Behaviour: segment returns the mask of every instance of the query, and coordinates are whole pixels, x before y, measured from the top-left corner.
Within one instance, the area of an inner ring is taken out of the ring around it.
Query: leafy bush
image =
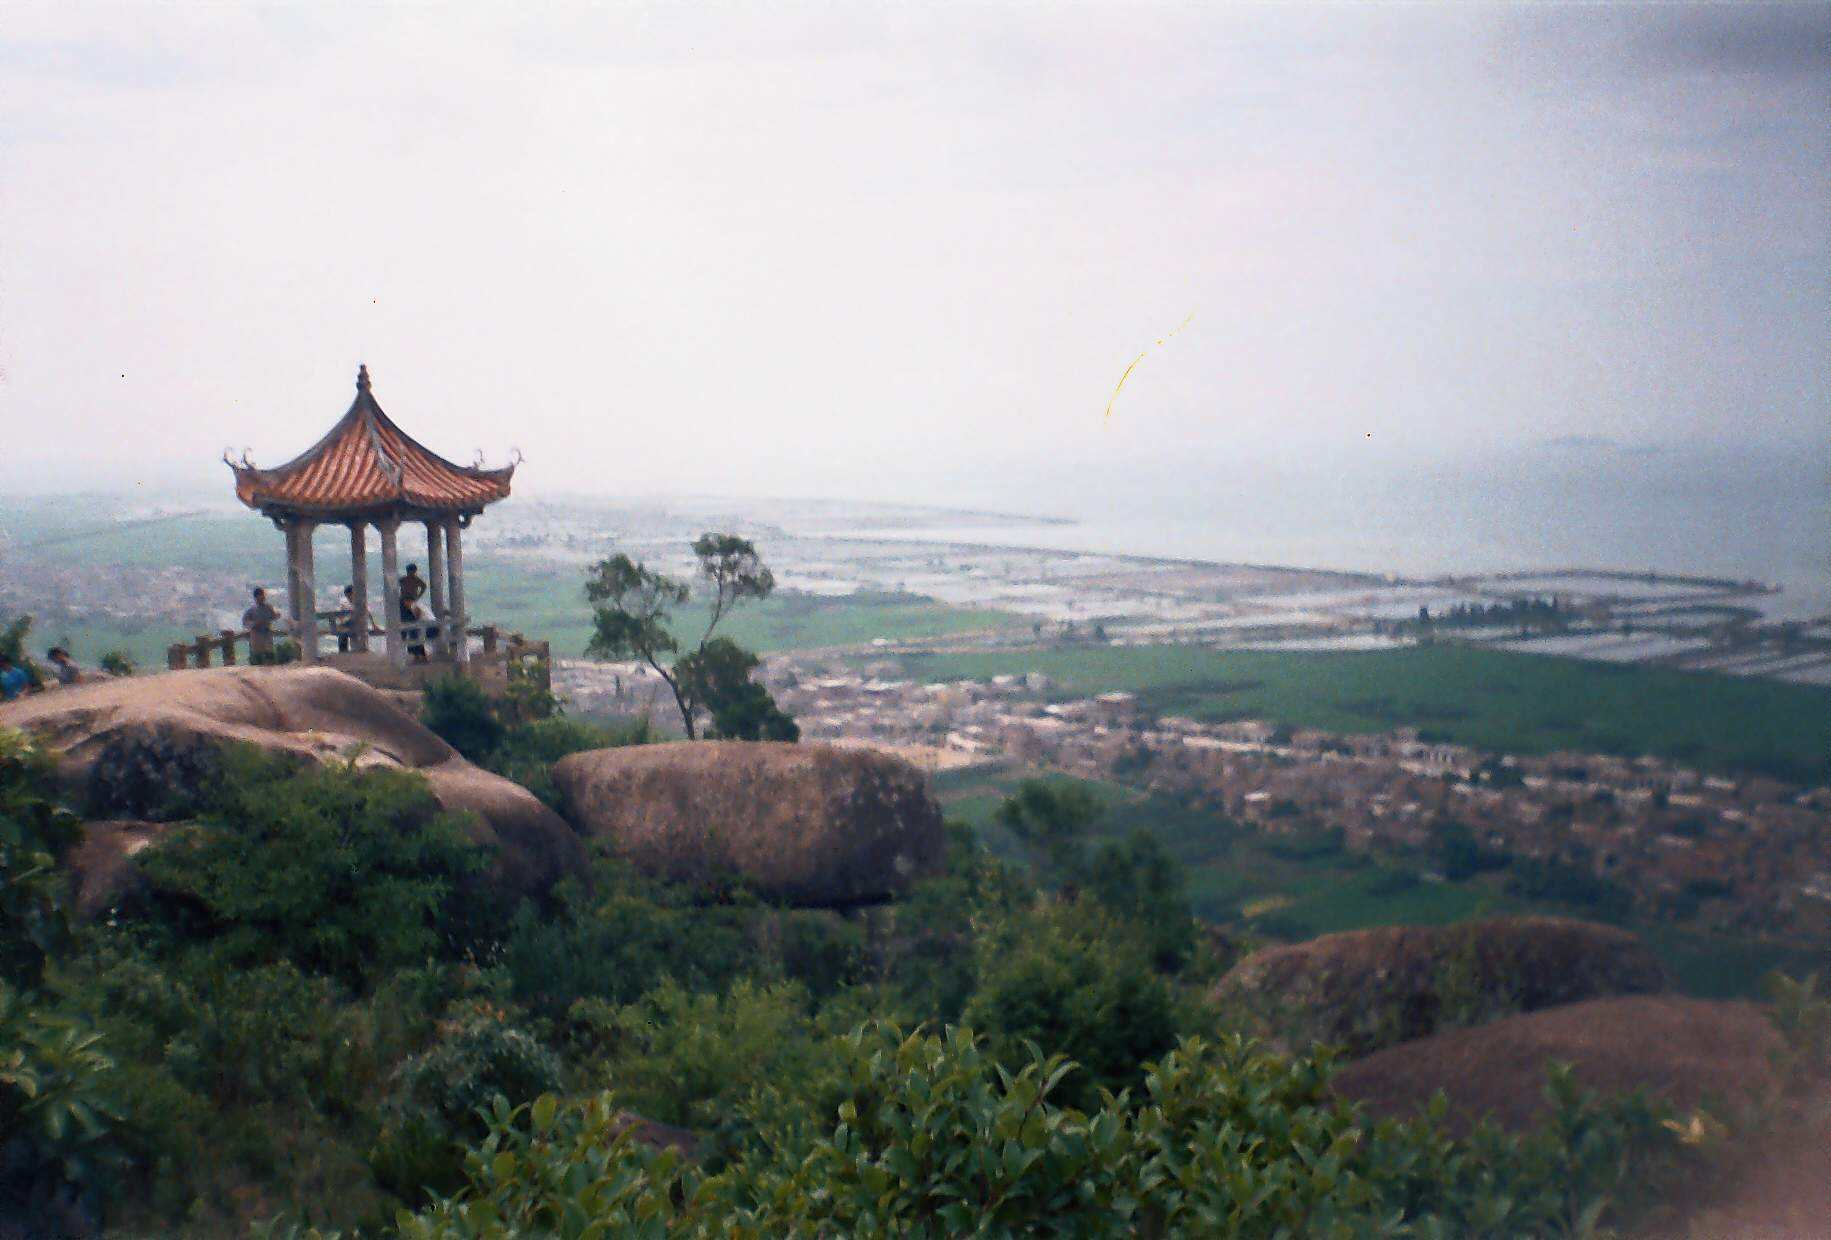
[[[570,754],[627,745],[648,743],[655,738],[646,718],[612,728],[555,716],[506,727],[496,746],[481,761],[486,768],[528,788],[550,806],[557,807],[560,795],[550,773],[553,764]]]
[[[768,1081],[805,1077],[815,1052],[806,991],[793,984],[760,986],[741,980],[723,995],[693,994],[669,980],[635,1004],[619,1006],[588,999],[574,1005],[569,1022],[604,1053],[604,1072],[622,1103],[648,1119],[708,1131],[731,1125],[740,1103]]]
[[[1067,1091],[1073,1101],[1088,1102],[1099,1088],[1119,1089],[1136,1083],[1144,1063],[1170,1049],[1178,1035],[1178,1002],[1168,983],[1152,969],[1146,942],[1089,901],[1067,904],[1045,903],[982,943],[978,987],[965,1009],[964,1022],[987,1033],[994,1048],[1009,1062],[1020,1062],[1030,1044],[1069,1055],[1082,1066]]]
[[[99,659],[99,666],[102,671],[112,676],[121,677],[134,675],[137,669],[133,658],[126,650],[116,649],[104,653]]]
[[[475,680],[453,674],[431,681],[425,687],[421,710],[421,721],[470,761],[481,764],[496,750],[507,730],[488,696]]]
[[[13,1220],[49,1220],[60,1216],[67,1227],[94,1213],[99,1187],[126,1162],[120,1129],[124,1121],[112,1098],[114,1062],[102,1045],[102,1036],[77,1019],[30,1004],[18,993],[0,981],[0,1169],[0,1230]]]
[[[620,1004],[633,1002],[670,977],[691,990],[723,989],[758,964],[758,952],[750,929],[755,910],[720,906],[697,908],[681,903],[669,889],[640,878],[623,865],[607,862],[597,869],[592,893],[571,882],[556,887],[556,910],[544,918],[525,905],[513,920],[501,947],[500,963],[511,980],[513,999],[552,1019],[563,1016],[578,999],[599,998]]]
[[[1405,1123],[1371,1122],[1328,1092],[1329,1061],[1271,1058],[1240,1038],[1185,1042],[1146,1071],[1138,1095],[1105,1096],[1091,1112],[1060,1106],[1054,1096],[1075,1068],[1069,1060],[1038,1055],[1012,1072],[963,1029],[904,1037],[893,1025],[865,1024],[834,1043],[845,1096],[810,1141],[776,1132],[721,1170],[711,1171],[637,1144],[609,1094],[565,1104],[548,1095],[518,1109],[499,1104],[488,1117],[489,1136],[467,1157],[465,1190],[398,1224],[411,1240],[531,1234],[564,1236],[995,1235],[1316,1237],[1549,1235],[1592,1232],[1615,1189],[1640,1172],[1642,1157],[1661,1143],[1660,1111],[1637,1097],[1607,1104],[1574,1088],[1566,1071],[1552,1077],[1553,1120],[1542,1132],[1515,1139],[1485,1127],[1463,1141],[1443,1135],[1440,1114]]]
[[[393,1076],[379,1134],[369,1162],[383,1186],[410,1200],[418,1200],[426,1189],[449,1191],[459,1183],[463,1146],[483,1135],[480,1113],[500,1099],[532,1097],[560,1087],[564,1067],[557,1055],[529,1032],[512,1021],[508,1011],[488,1001],[474,999],[464,1002],[439,1027],[435,1040],[425,1050],[404,1061]]]
[[[251,654],[249,661],[251,665],[262,666],[286,665],[300,661],[301,650],[297,642],[290,638],[280,637],[275,640],[271,652],[256,652]]]
[[[552,764],[573,753],[649,742],[655,738],[646,719],[611,728],[564,718],[553,696],[528,679],[511,679],[509,696],[500,701],[492,700],[475,681],[453,675],[430,683],[425,691],[421,720],[470,761],[523,785],[552,807],[560,800],[550,772]]]
[[[151,913],[174,934],[189,941],[209,940],[219,959],[240,964],[288,960],[306,972],[333,975],[359,988],[385,971],[460,952],[479,932],[460,885],[486,865],[486,852],[468,841],[458,817],[442,810],[417,774],[390,770],[359,770],[352,764],[300,770],[249,750],[229,750],[224,754],[224,776],[202,821],[136,858],[152,889]]]
[[[79,820],[55,800],[51,762],[24,734],[12,729],[0,729],[0,982],[32,987],[40,981],[47,958],[69,940],[69,927],[63,906],[63,893],[67,880],[57,867],[59,856],[81,836]]]

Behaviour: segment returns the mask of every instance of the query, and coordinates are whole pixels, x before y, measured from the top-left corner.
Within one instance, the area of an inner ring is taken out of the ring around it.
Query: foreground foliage
[[[1673,1136],[1643,1099],[1593,1099],[1555,1075],[1553,1123],[1532,1136],[1452,1135],[1439,1115],[1376,1124],[1331,1093],[1329,1056],[1282,1059],[1235,1035],[1201,997],[1213,972],[1195,949],[1181,876],[1146,836],[1096,849],[1084,837],[1096,809],[1031,794],[1010,810],[1037,848],[1028,870],[1004,864],[956,827],[947,870],[893,906],[841,915],[668,886],[601,859],[589,882],[566,883],[545,906],[496,909],[476,878],[487,859],[414,776],[350,763],[310,769],[229,751],[194,820],[133,858],[129,892],[96,924],[69,925],[57,859],[77,836],[42,756],[15,734],[0,738],[0,943],[8,944],[0,1002],[0,1225],[130,1234],[309,1235],[312,1228],[414,1236],[904,1234],[1255,1235],[1497,1235],[1585,1233]],[[536,764],[581,736],[569,720],[509,722],[489,753],[516,747]],[[670,1149],[647,1143],[636,1117],[681,1126]],[[1789,1002],[1802,1029],[1820,1028],[1815,991]]]
[[[1487,1128],[1460,1142],[1443,1137],[1434,1118],[1371,1124],[1327,1092],[1327,1059],[1287,1061],[1262,1054],[1245,1039],[1188,1040],[1146,1071],[1139,1097],[1105,1095],[1089,1113],[1056,1104],[1054,1095],[1076,1065],[1038,1052],[1012,1072],[965,1029],[907,1035],[874,1022],[838,1039],[834,1051],[845,1093],[829,1126],[776,1111],[768,1141],[714,1173],[670,1150],[653,1150],[636,1141],[610,1093],[564,1103],[549,1094],[524,1107],[494,1106],[486,1139],[467,1157],[465,1190],[399,1222],[402,1234],[420,1240],[541,1234],[558,1236],[1005,1235],[1310,1237],[1586,1235],[1660,1131],[1660,1110],[1636,1097],[1605,1103],[1576,1089],[1565,1072],[1551,1076],[1555,1118],[1541,1133],[1514,1139]]]

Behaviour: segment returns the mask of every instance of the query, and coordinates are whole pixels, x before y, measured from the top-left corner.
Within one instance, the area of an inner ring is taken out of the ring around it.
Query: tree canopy
[[[797,740],[800,730],[778,706],[765,687],[749,679],[760,659],[727,638],[713,636],[719,624],[740,602],[768,598],[776,582],[751,541],[735,534],[706,532],[691,545],[707,588],[708,621],[696,644],[686,651],[671,627],[673,611],[693,598],[693,588],[620,553],[591,567],[584,594],[595,605],[594,630],[586,655],[607,660],[637,660],[649,666],[669,687],[689,739],[699,736],[701,716],[710,720],[710,737],[751,740]]]

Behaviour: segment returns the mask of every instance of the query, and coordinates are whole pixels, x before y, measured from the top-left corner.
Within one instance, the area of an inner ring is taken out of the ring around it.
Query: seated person
[[[67,686],[79,683],[83,678],[83,672],[66,649],[53,646],[47,652],[47,657],[53,665],[57,681],[60,685]]]
[[[28,692],[36,691],[36,686],[31,675],[24,666],[17,662],[9,655],[0,652],[0,700],[13,700]]]

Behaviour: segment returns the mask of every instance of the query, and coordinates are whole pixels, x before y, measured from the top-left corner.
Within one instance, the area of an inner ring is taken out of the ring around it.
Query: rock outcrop
[[[183,818],[197,793],[217,774],[216,759],[224,742],[244,742],[266,751],[318,762],[354,758],[358,765],[412,769],[423,775],[441,806],[470,814],[472,839],[497,851],[491,879],[508,895],[538,895],[565,875],[585,872],[584,842],[555,814],[523,787],[474,766],[382,693],[351,676],[329,668],[235,667],[101,681],[37,695],[0,706],[0,725],[25,729],[58,753],[58,771],[70,795],[91,817],[144,820]],[[103,862],[135,842],[135,835],[94,826],[73,860],[81,870],[84,855]]]
[[[565,757],[553,767],[565,817],[583,834],[607,841],[612,851],[652,876],[699,885],[741,884],[761,897],[806,906],[842,906],[888,899],[941,865],[946,847],[941,814],[917,768],[887,755],[815,744],[695,742],[592,751]]]
[[[103,913],[139,881],[131,859],[144,849],[158,843],[171,824],[131,820],[86,822],[82,838],[65,860],[71,874],[72,909],[79,920],[88,921]]]
[[[1217,985],[1212,997],[1235,1019],[1243,1018],[1260,1033],[1295,1051],[1319,1042],[1343,1046],[1350,1055],[1360,1055],[1452,1027],[1602,996],[1645,993],[1665,989],[1665,973],[1657,958],[1631,934],[1613,927],[1562,918],[1527,917],[1486,920],[1441,927],[1386,927],[1346,932],[1257,952],[1236,964]]]
[[[1577,1083],[1607,1095],[1643,1088],[1685,1109],[1704,1103],[1731,1108],[1762,1100],[1778,1087],[1772,1061],[1782,1041],[1756,1006],[1671,996],[1635,996],[1590,1000],[1503,1019],[1483,1027],[1454,1030],[1386,1049],[1345,1067],[1334,1077],[1334,1089],[1382,1116],[1405,1117],[1419,1111],[1439,1088],[1448,1096],[1451,1126],[1463,1131],[1485,1116],[1514,1131],[1528,1129],[1543,1119],[1551,1107],[1544,1095],[1547,1063],[1570,1063]]]

